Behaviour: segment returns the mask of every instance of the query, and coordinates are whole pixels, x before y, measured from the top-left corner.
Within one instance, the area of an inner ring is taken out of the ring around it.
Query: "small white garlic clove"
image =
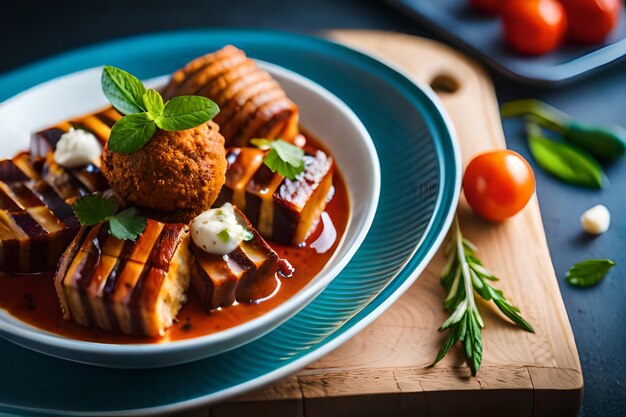
[[[587,233],[598,235],[607,231],[610,224],[610,213],[607,207],[601,204],[599,204],[589,209],[582,214],[580,221],[583,228]]]

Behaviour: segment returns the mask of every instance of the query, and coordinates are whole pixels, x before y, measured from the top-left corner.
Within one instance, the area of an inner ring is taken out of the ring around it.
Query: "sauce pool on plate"
[[[280,285],[272,296],[258,303],[239,303],[207,313],[203,310],[199,300],[193,291],[188,291],[188,300],[179,312],[177,322],[167,330],[165,336],[158,338],[135,337],[105,332],[95,327],[84,327],[63,319],[53,283],[53,273],[31,275],[17,274],[0,274],[0,307],[16,318],[35,327],[69,338],[93,342],[121,344],[144,343],[158,343],[181,340],[212,334],[235,326],[253,319],[271,310],[295,294],[309,283],[327,264],[340,244],[349,220],[350,204],[346,185],[340,173],[336,168],[333,180],[334,194],[316,228],[302,247],[282,245],[274,242],[268,242],[281,258],[288,260],[294,270],[293,276],[287,277],[279,276]],[[317,148],[322,147],[307,135],[308,143],[314,143]]]

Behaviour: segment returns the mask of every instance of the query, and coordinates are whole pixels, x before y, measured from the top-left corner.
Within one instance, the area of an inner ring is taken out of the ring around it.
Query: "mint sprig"
[[[144,106],[142,98],[146,90],[142,82],[131,74],[118,68],[110,66],[105,66],[102,73],[101,82],[102,88],[105,95],[108,100],[120,113],[125,114],[141,113],[146,110]]]
[[[269,149],[269,151],[265,156],[263,161],[273,172],[277,172],[281,175],[292,180],[296,178],[296,176],[304,171],[304,150],[281,139],[271,141],[266,139],[253,139],[249,142],[261,149],[265,150]]]
[[[75,214],[81,225],[93,226],[107,221],[109,225],[109,233],[116,238],[123,240],[130,240],[135,241],[140,234],[145,230],[147,222],[146,218],[139,215],[135,208],[129,208],[118,213],[119,207],[117,201],[113,198],[105,198],[99,194],[92,194],[84,197],[77,201],[72,207]]]
[[[108,142],[108,146],[111,151],[121,153],[131,153],[140,149],[150,141],[157,128],[169,131],[174,131],[190,129],[207,122],[217,115],[220,110],[216,103],[206,97],[194,96],[183,96],[175,97],[165,103],[160,93],[152,89],[146,89],[142,82],[131,74],[118,68],[110,66],[105,66],[102,74],[101,83],[104,94],[112,105],[121,113],[125,115],[112,128]]]

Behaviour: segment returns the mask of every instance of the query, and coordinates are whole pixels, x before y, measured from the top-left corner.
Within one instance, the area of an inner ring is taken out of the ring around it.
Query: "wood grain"
[[[492,224],[479,219],[471,213],[462,198],[459,209],[462,230],[480,249],[479,255],[489,269],[501,278],[499,286],[535,328],[536,334],[524,333],[504,319],[492,306],[482,303],[479,307],[485,320],[483,365],[477,377],[471,377],[460,349],[456,348],[436,367],[428,368],[445,336],[436,330],[447,316],[441,305],[444,294],[437,280],[445,259],[439,252],[416,283],[383,315],[349,342],[299,373],[272,386],[230,401],[213,409],[211,415],[222,417],[246,414],[320,417],[353,415],[436,416],[477,415],[484,416],[576,416],[581,404],[583,380],[576,347],[550,258],[537,200],[533,198],[520,214],[501,224]],[[475,63],[454,50],[439,43],[406,35],[371,31],[334,31],[327,34],[330,38],[376,57],[401,71],[420,85],[433,86],[450,115],[459,137],[464,165],[477,153],[506,146],[494,90],[486,73]]]

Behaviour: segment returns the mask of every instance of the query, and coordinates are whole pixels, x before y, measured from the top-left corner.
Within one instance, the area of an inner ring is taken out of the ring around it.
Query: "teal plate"
[[[459,196],[461,171],[458,146],[451,126],[439,102],[432,92],[421,89],[395,70],[363,54],[325,40],[288,33],[265,31],[220,30],[182,32],[148,35],[99,45],[46,60],[0,77],[0,102],[28,88],[58,76],[104,64],[118,65],[145,79],[173,71],[191,59],[231,43],[245,50],[250,56],[288,68],[322,85],[346,103],[362,121],[373,139],[381,164],[381,194],[375,219],[366,239],[350,263],[319,296],[298,314],[267,335],[242,347],[198,362],[166,368],[142,370],[123,370],[94,367],[47,357],[0,339],[0,412],[23,414],[91,414],[102,415],[167,412],[211,403],[276,380],[294,372],[333,350],[374,320],[405,291],[423,270],[441,243],[450,225]]]

